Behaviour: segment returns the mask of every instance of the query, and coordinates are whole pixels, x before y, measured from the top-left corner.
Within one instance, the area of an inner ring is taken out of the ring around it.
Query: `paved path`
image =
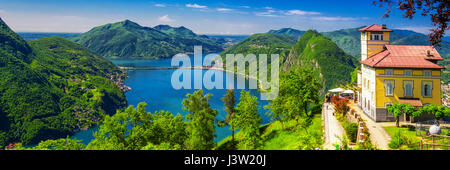
[[[375,122],[366,115],[357,105],[352,103],[348,105],[357,112],[365,122],[370,134],[370,139],[372,144],[377,146],[378,149],[387,150],[389,149],[388,144],[391,138],[383,128],[382,126],[390,125],[394,124],[392,122],[382,123],[377,123]]]
[[[334,107],[332,104],[328,103],[324,103],[323,106],[322,112],[322,116],[324,123],[325,138],[324,149],[329,150],[336,150],[336,144],[341,144],[340,138],[344,135],[344,131],[342,127],[338,121],[334,115],[333,117]]]

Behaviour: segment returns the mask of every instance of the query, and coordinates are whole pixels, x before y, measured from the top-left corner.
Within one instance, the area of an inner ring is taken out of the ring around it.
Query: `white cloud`
[[[194,8],[198,8],[203,9],[207,8],[207,6],[204,6],[196,4],[186,4],[186,7]]]
[[[158,21],[163,22],[171,22],[175,21],[168,16],[169,15],[165,15],[160,17],[159,16]]]
[[[249,9],[251,7],[249,6],[240,6],[241,8],[245,8]]]
[[[222,12],[226,12],[233,11],[233,9],[225,8],[217,8],[217,11]]]
[[[290,10],[284,13],[287,15],[318,15],[321,13],[317,12],[306,11],[298,10]]]
[[[314,20],[325,21],[352,21],[357,20],[357,18],[347,17],[328,17],[322,16],[324,17],[315,17],[311,18]]]
[[[156,4],[153,6],[158,7],[166,7],[166,5],[162,4]]]
[[[255,14],[256,16],[271,17],[279,17],[281,16],[276,13],[280,13],[278,11],[271,9],[268,10],[263,12],[256,12]]]

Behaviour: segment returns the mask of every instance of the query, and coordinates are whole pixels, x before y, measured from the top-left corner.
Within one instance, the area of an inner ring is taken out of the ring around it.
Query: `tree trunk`
[[[235,144],[234,131],[234,127],[232,123],[231,127],[232,129],[232,145],[234,149]]]
[[[396,119],[396,127],[399,127],[399,116],[397,116]]]

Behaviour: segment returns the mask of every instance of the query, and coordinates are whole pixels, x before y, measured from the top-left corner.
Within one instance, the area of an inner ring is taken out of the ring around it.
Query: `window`
[[[412,71],[410,70],[405,70],[404,73],[405,76],[412,76]]]
[[[413,97],[413,82],[411,81],[404,81],[404,96],[407,97]]]
[[[433,86],[431,81],[426,81],[422,82],[422,96],[427,97],[432,97],[432,92]]]
[[[385,95],[388,96],[393,96],[394,90],[394,81],[392,80],[386,80],[385,83]]]
[[[393,75],[393,71],[394,70],[389,69],[385,70],[385,75]]]
[[[427,70],[428,71],[424,71],[424,76],[428,76],[427,77],[431,76],[431,71]]]
[[[371,36],[371,40],[383,40],[383,34],[382,33],[374,32],[376,33],[372,33]]]

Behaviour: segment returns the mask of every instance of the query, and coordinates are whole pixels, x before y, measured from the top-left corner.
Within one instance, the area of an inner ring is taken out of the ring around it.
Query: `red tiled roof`
[[[424,68],[439,69],[443,69],[443,67],[436,64],[429,60],[442,60],[442,58],[433,46],[427,46],[405,45],[386,45],[386,50],[376,54],[360,63],[373,67],[396,68]],[[430,55],[427,55],[427,50],[430,50]]]
[[[376,24],[372,24],[372,25],[359,29],[359,31],[381,31],[388,32],[392,32],[392,30],[390,29],[386,29],[388,28],[383,29],[383,27],[379,25]]]

